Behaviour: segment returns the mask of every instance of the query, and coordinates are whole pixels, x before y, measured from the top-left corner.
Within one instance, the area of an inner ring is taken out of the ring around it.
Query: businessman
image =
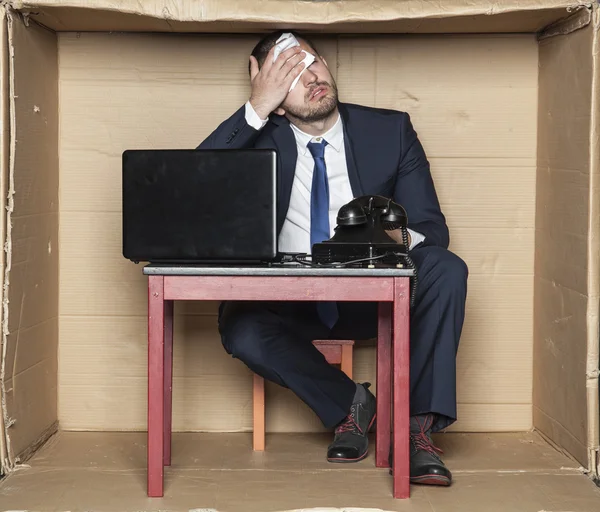
[[[407,113],[340,103],[335,82],[324,58],[306,37],[292,32],[300,44],[281,51],[281,36],[285,42],[288,33],[276,32],[263,38],[252,51],[249,64],[251,91],[249,100],[201,143],[198,149],[276,148],[281,170],[278,197],[278,245],[280,252],[310,253],[312,244],[331,238],[339,208],[357,196],[375,194],[391,198],[406,209],[409,221],[409,248],[419,276],[415,305],[411,312],[410,409],[411,483],[450,486],[452,476],[430,436],[456,421],[456,356],[464,319],[468,269],[463,260],[448,250],[449,232],[437,197],[427,158]],[[334,438],[327,451],[327,460],[333,463],[349,463],[363,460],[368,454],[368,433],[375,420],[375,399],[367,383],[356,383],[327,362],[311,341],[315,339],[367,339],[377,335],[377,307],[375,303],[254,302],[234,301],[220,304],[219,329],[226,351],[263,377],[291,390],[315,412],[325,426],[334,430]],[[390,236],[401,243],[400,231],[389,231]]]

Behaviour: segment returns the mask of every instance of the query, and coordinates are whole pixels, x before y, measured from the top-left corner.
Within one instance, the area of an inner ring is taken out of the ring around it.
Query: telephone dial
[[[400,205],[385,197],[376,195],[369,195],[356,198],[340,208],[333,236],[328,240],[313,245],[311,258],[313,266],[333,266],[379,268],[393,267],[413,269],[415,273],[411,280],[411,305],[413,304],[416,287],[416,269],[408,254],[409,247],[407,226],[408,218],[405,209]],[[397,243],[386,231],[396,230],[401,229],[403,243]]]

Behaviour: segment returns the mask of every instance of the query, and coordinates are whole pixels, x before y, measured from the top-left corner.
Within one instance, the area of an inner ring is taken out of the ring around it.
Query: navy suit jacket
[[[365,195],[379,195],[390,198],[405,208],[409,222],[408,227],[425,235],[425,240],[422,245],[432,245],[447,248],[449,244],[449,234],[444,215],[442,214],[432,178],[428,161],[407,113],[398,111],[340,103],[339,109],[343,124],[345,147],[349,178],[354,197]],[[277,228],[279,233],[284,223],[289,205],[297,158],[296,141],[288,120],[283,116],[272,114],[264,127],[258,131],[246,123],[245,116],[245,107],[243,106],[221,124],[199,145],[197,149],[229,149],[268,148],[277,150],[279,170],[277,216]]]

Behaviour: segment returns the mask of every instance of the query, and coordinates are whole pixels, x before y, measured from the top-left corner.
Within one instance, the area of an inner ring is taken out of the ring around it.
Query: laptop
[[[124,257],[135,262],[147,262],[155,264],[256,263],[275,261],[277,254],[276,213],[277,157],[275,150],[265,149],[241,150],[125,150],[122,156],[122,248]]]

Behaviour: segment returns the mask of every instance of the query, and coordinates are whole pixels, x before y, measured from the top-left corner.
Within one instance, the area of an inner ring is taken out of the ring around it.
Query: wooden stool
[[[312,342],[318,350],[324,355],[328,363],[333,364],[339,364],[343,372],[352,380],[353,358],[353,340],[316,340]],[[253,449],[256,451],[264,451],[265,447],[265,400],[264,379],[258,375],[254,373],[253,388],[253,410],[254,414],[253,423]]]

